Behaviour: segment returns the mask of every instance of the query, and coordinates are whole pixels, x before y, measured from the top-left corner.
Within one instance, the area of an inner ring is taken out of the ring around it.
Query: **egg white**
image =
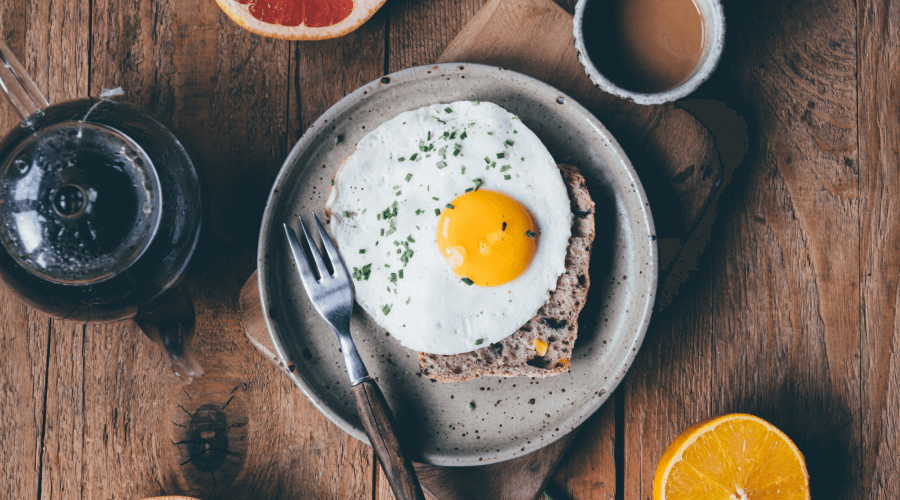
[[[329,230],[349,269],[357,275],[354,281],[357,301],[374,320],[409,349],[436,354],[455,354],[479,349],[506,338],[531,319],[548,298],[565,266],[565,257],[571,232],[572,216],[567,191],[555,161],[536,135],[511,113],[492,103],[462,101],[449,104],[437,104],[400,114],[366,135],[337,171],[326,208],[331,217]],[[491,288],[466,284],[457,277],[440,255],[434,239],[438,217],[435,212],[476,185],[475,178],[484,183],[479,189],[490,189],[510,196],[528,209],[537,227],[537,248],[531,264],[523,274],[508,283]]]

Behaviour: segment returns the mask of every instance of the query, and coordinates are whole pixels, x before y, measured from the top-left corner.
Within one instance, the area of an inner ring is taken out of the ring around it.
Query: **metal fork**
[[[338,336],[351,384],[351,389],[360,418],[378,459],[398,500],[426,500],[410,461],[404,455],[394,430],[395,426],[393,417],[381,391],[374,380],[370,378],[350,335],[350,320],[353,308],[354,292],[351,278],[339,253],[314,212],[313,217],[328,258],[327,264],[313,238],[300,217],[300,223],[306,245],[305,249],[294,231],[285,222],[284,227],[293,258],[306,292],[319,315],[332,327]],[[309,262],[305,250],[310,254],[315,264]]]

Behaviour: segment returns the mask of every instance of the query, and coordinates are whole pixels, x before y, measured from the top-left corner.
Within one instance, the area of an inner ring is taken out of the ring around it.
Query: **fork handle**
[[[352,392],[359,415],[377,457],[386,475],[397,500],[426,500],[411,462],[404,455],[395,431],[395,422],[383,395],[375,381],[370,378],[366,378],[360,383],[351,387]]]

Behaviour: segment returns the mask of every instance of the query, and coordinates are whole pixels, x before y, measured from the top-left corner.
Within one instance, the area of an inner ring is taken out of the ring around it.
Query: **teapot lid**
[[[142,255],[152,241],[159,226],[162,204],[159,180],[151,161],[137,143],[112,128],[85,122],[63,122],[39,130],[24,140],[0,167],[0,241],[18,264],[37,276],[54,282],[73,285],[95,283],[108,279],[125,270]]]

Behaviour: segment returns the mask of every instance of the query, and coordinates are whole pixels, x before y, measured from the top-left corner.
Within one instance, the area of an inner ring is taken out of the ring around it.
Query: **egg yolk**
[[[487,287],[500,285],[515,279],[527,269],[536,251],[536,231],[534,222],[527,210],[520,203],[505,195],[491,190],[476,190],[458,197],[443,210],[439,218],[436,231],[437,245],[440,253],[456,275],[479,286]]]

